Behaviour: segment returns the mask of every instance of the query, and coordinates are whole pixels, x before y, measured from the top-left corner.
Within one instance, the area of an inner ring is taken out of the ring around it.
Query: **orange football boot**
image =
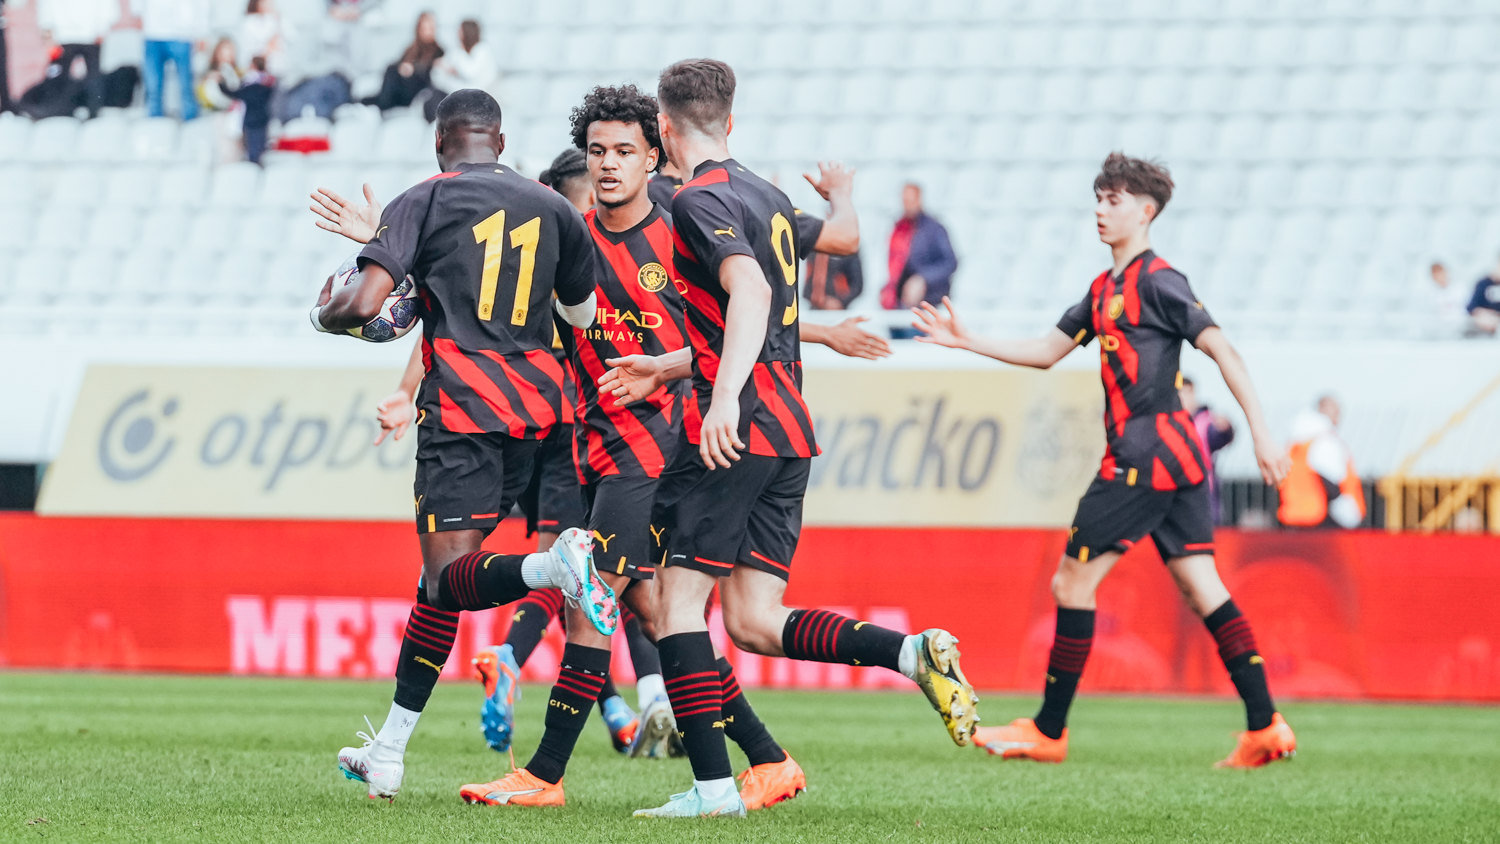
[[[1219,768],[1253,768],[1263,766],[1277,760],[1293,757],[1296,751],[1296,737],[1280,712],[1274,714],[1272,724],[1264,729],[1239,733],[1237,746],[1230,756],[1214,765]]]
[[[741,785],[741,797],[747,810],[751,811],[768,807],[796,797],[806,791],[806,780],[803,770],[788,753],[785,759],[778,763],[767,763],[750,767],[740,775]]]
[[[1066,759],[1068,747],[1068,732],[1065,727],[1060,738],[1053,739],[1040,732],[1031,718],[1017,718],[1008,725],[996,727],[980,727],[975,730],[973,737],[974,744],[985,749],[992,755],[999,755],[1006,759],[1031,759],[1037,762],[1060,763]]]
[[[555,784],[548,783],[532,775],[522,767],[513,771],[502,779],[483,784],[468,784],[461,787],[459,796],[470,804],[560,807],[565,805],[565,798],[561,780]]]

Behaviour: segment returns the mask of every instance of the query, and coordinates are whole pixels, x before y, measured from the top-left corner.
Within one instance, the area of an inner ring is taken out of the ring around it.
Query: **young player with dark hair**
[[[481,552],[481,543],[511,506],[530,473],[538,441],[556,424],[560,409],[562,372],[548,351],[554,290],[559,311],[571,325],[589,326],[594,318],[593,257],[582,222],[562,198],[497,163],[504,145],[499,104],[485,92],[468,89],[450,95],[438,106],[435,142],[441,174],[406,191],[381,212],[379,228],[360,253],[358,277],[335,292],[330,278],[309,317],[318,331],[333,332],[363,325],[377,314],[399,278],[416,277],[422,303],[424,376],[419,399],[417,467],[414,487],[423,572],[397,664],[395,698],[385,725],[359,748],[343,748],[338,760],[347,777],[367,783],[369,796],[394,799],[401,786],[404,750],[451,650],[460,613],[512,603],[535,588],[558,588],[601,635],[613,632],[617,619],[614,595],[594,571],[589,534],[575,528],[564,532],[550,551],[523,556]]]
[[[682,388],[679,384],[663,385],[640,401],[624,407],[597,386],[615,359],[628,355],[659,355],[684,347],[682,305],[670,271],[672,232],[670,216],[649,198],[646,179],[661,158],[656,99],[630,85],[592,90],[572,115],[573,141],[585,151],[597,205],[585,215],[598,253],[596,267],[598,318],[593,326],[562,334],[580,381],[575,444],[576,462],[589,504],[588,520],[603,578],[645,618],[652,618],[651,582],[658,557],[650,515],[659,477],[672,457],[681,427]],[[495,805],[558,806],[565,802],[562,779],[574,738],[587,717],[587,708],[579,705],[579,678],[570,675],[569,666],[609,665],[610,641],[583,627],[576,635],[570,623],[567,649],[539,751],[526,766],[490,783],[464,785],[459,792],[467,802]],[[777,745],[741,696],[736,736],[753,764],[744,777],[758,808],[795,795],[806,784],[796,763]],[[715,681],[727,695],[739,692],[732,670],[722,658]],[[647,707],[643,720],[649,730],[656,707],[671,717],[665,694]]]
[[[946,296],[944,314],[924,302],[913,325],[927,335],[918,340],[964,349],[1013,364],[1048,369],[1076,347],[1100,339],[1107,444],[1100,471],[1081,500],[1052,587],[1058,610],[1042,705],[1036,717],[976,731],[975,742],[998,756],[1060,763],[1067,755],[1066,716],[1092,644],[1097,588],[1123,553],[1149,534],[1190,606],[1203,618],[1245,706],[1248,728],[1221,767],[1255,767],[1295,753],[1294,733],[1273,706],[1253,632],[1217,574],[1207,478],[1212,469],[1179,398],[1181,345],[1188,341],[1215,361],[1246,415],[1264,481],[1278,485],[1289,469],[1286,451],[1272,438],[1245,364],[1191,290],[1185,277],[1150,250],[1149,229],[1171,197],[1173,182],[1162,165],[1111,152],[1094,184],[1098,237],[1112,248],[1114,262],[1045,337],[1021,340],[988,339],[969,334]]]
[[[975,719],[973,691],[959,672],[956,639],[941,629],[910,636],[821,610],[789,610],[782,603],[797,537],[814,443],[811,418],[800,394],[801,369],[798,336],[797,260],[802,249],[787,196],[731,158],[727,145],[735,83],[730,66],[711,59],[677,62],[661,74],[658,92],[662,141],[670,158],[693,176],[673,198],[674,262],[684,299],[690,348],[662,356],[627,355],[601,380],[600,389],[627,398],[656,392],[665,382],[692,376],[683,410],[684,440],[659,485],[653,524],[667,529],[667,554],[660,571],[656,626],[668,693],[693,768],[694,786],[660,807],[635,813],[655,817],[742,816],[747,809],[735,787],[724,741],[728,706],[703,614],[704,602],[718,584],[727,630],[739,648],[764,655],[887,667],[918,681],[942,715],[956,744],[966,744]]]

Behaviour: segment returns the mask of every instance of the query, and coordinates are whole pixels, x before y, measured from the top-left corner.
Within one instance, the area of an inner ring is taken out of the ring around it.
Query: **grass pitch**
[[[1488,708],[1292,704],[1284,708],[1300,739],[1297,758],[1258,771],[1217,771],[1210,766],[1229,751],[1242,712],[1236,703],[1083,697],[1074,708],[1071,758],[1061,767],[999,761],[977,750],[955,748],[920,694],[749,693],[771,729],[807,770],[811,788],[803,797],[738,821],[649,821],[630,818],[631,810],[660,803],[691,780],[686,761],[632,761],[613,754],[598,718],[591,719],[567,778],[568,807],[548,810],[469,807],[456,796],[460,783],[492,779],[507,770],[506,758],[484,747],[477,730],[478,685],[442,685],[435,694],[407,756],[406,785],[394,806],[370,800],[336,771],[336,751],[354,740],[366,712],[378,727],[389,702],[391,683],[177,677],[0,673],[0,840],[390,842],[395,841],[568,842],[827,841],[1422,841],[1500,841],[1500,710]],[[546,689],[529,686],[519,707],[517,757],[523,765],[540,737]],[[1034,710],[1036,699],[985,696],[981,709],[993,724]]]

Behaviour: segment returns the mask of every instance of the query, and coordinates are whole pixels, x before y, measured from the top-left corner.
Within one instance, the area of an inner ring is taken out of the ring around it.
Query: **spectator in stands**
[[[1476,283],[1466,308],[1471,321],[1467,336],[1481,336],[1494,337],[1500,329],[1500,265],[1491,273],[1480,279]]]
[[[429,122],[435,119],[437,105],[447,93],[466,88],[488,89],[498,75],[498,62],[488,45],[481,40],[481,26],[476,20],[468,19],[460,23],[459,34],[461,50],[447,53],[434,62],[431,81],[434,92],[424,104],[424,115]]]
[[[244,75],[238,88],[232,89],[221,83],[221,88],[226,95],[245,103],[242,131],[246,156],[252,163],[260,164],[262,155],[267,147],[269,125],[271,118],[271,101],[275,91],[276,81],[266,70],[266,59],[262,56],[255,56],[251,61],[251,70]]]
[[[37,0],[37,20],[49,44],[61,52],[53,57],[53,65],[59,67],[62,72],[83,79],[95,77],[100,73],[100,52],[104,37],[119,19],[121,10],[119,0]],[[71,73],[74,62],[80,59],[85,63],[83,74]],[[49,78],[54,72],[49,68]]]
[[[12,103],[9,89],[7,44],[5,8],[5,0],[0,0],[0,113],[12,110]]]
[[[285,73],[285,41],[280,14],[274,0],[249,0],[246,12],[236,31],[235,40],[238,54],[248,60],[260,55],[266,59],[266,72],[276,74]]]
[[[411,105],[416,97],[431,86],[431,74],[434,63],[445,55],[436,40],[436,22],[431,12],[424,12],[417,18],[414,41],[407,47],[398,61],[387,67],[380,92],[363,100],[364,105],[377,105],[382,111]]]
[[[233,90],[239,88],[241,76],[235,39],[221,37],[215,45],[210,55],[209,66],[201,78],[197,89],[200,105],[207,110],[218,111],[227,111],[233,107],[235,101],[224,89]]]
[[[1216,453],[1231,443],[1236,435],[1233,426],[1228,418],[1211,411],[1209,407],[1198,403],[1194,382],[1184,376],[1179,387],[1179,397],[1184,410],[1189,414],[1204,453],[1209,456],[1209,489],[1210,505],[1216,524],[1224,524],[1220,493],[1220,485],[1216,469]]]
[[[173,63],[182,94],[182,120],[192,120],[199,114],[194,90],[194,76],[192,68],[192,55],[195,48],[201,49],[209,27],[209,3],[198,0],[130,0],[133,12],[140,17],[145,44],[145,57],[143,70],[148,114],[154,117],[163,116],[163,87],[167,62]]]
[[[886,309],[911,308],[924,301],[935,305],[950,293],[951,279],[957,268],[957,261],[946,228],[924,210],[921,186],[908,182],[902,189],[903,216],[896,224],[890,237],[889,256],[890,279],[882,292],[882,304]]]
[[[835,256],[816,251],[806,263],[803,286],[804,294],[814,310],[844,310],[863,292],[863,281],[861,260],[859,252],[846,256]]]
[[[1278,489],[1280,500],[1277,516],[1282,525],[1294,527],[1359,527],[1366,514],[1366,504],[1362,485],[1349,448],[1336,432],[1342,410],[1333,395],[1324,395],[1318,399],[1315,410],[1304,410],[1294,419],[1290,454],[1292,465],[1286,478]]]

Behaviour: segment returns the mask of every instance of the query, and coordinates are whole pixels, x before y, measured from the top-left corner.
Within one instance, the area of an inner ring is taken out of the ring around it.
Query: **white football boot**
[[[560,590],[569,604],[582,609],[591,623],[601,635],[612,636],[618,625],[618,608],[614,592],[598,575],[592,560],[593,537],[589,531],[578,528],[568,528],[562,532],[550,550],[547,566],[547,576]]]
[[[695,785],[690,791],[672,795],[668,802],[661,807],[637,810],[633,813],[634,817],[679,818],[746,818],[747,809],[739,793],[732,789],[722,800],[715,802],[705,800]]]
[[[364,741],[360,748],[346,747],[339,752],[339,768],[346,778],[367,783],[369,799],[385,799],[393,802],[400,789],[404,773],[403,752],[388,742],[383,742],[360,730],[356,735]],[[375,732],[371,725],[371,733]]]
[[[641,712],[639,725],[635,737],[626,752],[631,758],[677,758],[685,755],[685,750],[682,746],[668,698],[663,694],[649,702]]]

